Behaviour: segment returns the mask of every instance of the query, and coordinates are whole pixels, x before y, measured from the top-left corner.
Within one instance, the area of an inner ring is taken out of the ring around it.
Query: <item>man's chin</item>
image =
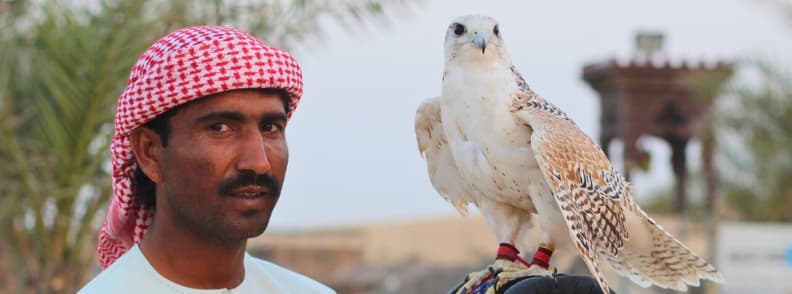
[[[264,233],[266,230],[268,226],[268,219],[267,222],[261,223],[254,227],[244,231],[244,234],[246,238],[253,238],[258,236]]]
[[[238,231],[234,233],[229,234],[229,233],[224,234],[221,238],[221,239],[230,240],[237,240],[242,241],[260,236],[261,235],[262,235],[265,230],[266,229],[261,229],[259,230],[252,230]]]
[[[267,229],[268,225],[268,219],[264,222],[242,222],[230,223],[225,226],[225,229],[218,233],[222,234],[222,238],[230,240],[242,240],[247,239],[254,238],[260,235]]]
[[[267,224],[265,224],[259,228],[258,229],[248,233],[245,237],[248,239],[250,238],[254,238],[259,236],[265,232],[267,227]]]

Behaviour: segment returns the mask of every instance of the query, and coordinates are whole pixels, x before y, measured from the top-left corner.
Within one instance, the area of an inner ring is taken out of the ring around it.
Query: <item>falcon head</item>
[[[445,53],[446,63],[465,61],[482,62],[497,60],[505,61],[510,64],[505,49],[497,21],[491,17],[479,15],[466,15],[454,19],[447,29],[445,41]]]

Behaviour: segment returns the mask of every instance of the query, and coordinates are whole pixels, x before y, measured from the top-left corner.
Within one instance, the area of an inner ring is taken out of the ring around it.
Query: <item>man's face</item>
[[[284,180],[288,159],[288,151],[284,133],[287,118],[281,97],[250,89],[230,91],[197,100],[184,107],[170,118],[171,131],[168,145],[161,150],[159,166],[162,177],[157,186],[157,214],[162,214],[173,222],[202,236],[223,240],[245,239],[257,236],[265,230],[280,193],[280,188]]]

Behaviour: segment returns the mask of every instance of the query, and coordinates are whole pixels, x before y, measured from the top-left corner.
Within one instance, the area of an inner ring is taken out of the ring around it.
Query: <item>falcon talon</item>
[[[497,293],[498,293],[499,288],[498,287],[498,283],[499,285],[500,278],[496,275],[493,279],[493,284],[492,282],[494,292]]]

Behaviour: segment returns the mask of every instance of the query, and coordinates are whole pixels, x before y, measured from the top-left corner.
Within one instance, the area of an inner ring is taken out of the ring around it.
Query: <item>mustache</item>
[[[220,183],[218,187],[218,193],[221,195],[230,195],[234,190],[242,187],[256,185],[266,187],[272,196],[278,197],[281,191],[281,187],[276,178],[268,174],[257,174],[252,171],[242,171],[236,175]]]

